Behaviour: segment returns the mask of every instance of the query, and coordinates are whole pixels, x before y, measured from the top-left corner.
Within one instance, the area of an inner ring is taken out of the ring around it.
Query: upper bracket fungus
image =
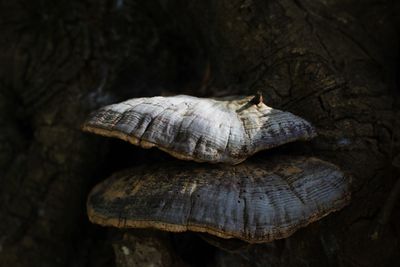
[[[229,100],[221,100],[206,98],[200,98],[184,95],[165,97],[137,98],[104,107],[92,114],[83,126],[83,130],[106,136],[116,137],[145,148],[157,147],[177,158],[187,160],[193,160],[199,162],[238,164],[258,151],[267,149],[298,140],[307,140],[316,136],[315,129],[307,121],[290,113],[271,108],[264,104],[262,94],[258,93],[254,96]]]

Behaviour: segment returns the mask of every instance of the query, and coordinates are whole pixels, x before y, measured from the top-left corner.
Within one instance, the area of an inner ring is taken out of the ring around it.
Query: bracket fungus
[[[144,148],[156,147],[179,159],[202,162],[238,164],[256,152],[298,140],[307,140],[313,138],[316,134],[315,129],[305,120],[288,112],[281,111],[267,106],[263,102],[261,94],[254,96],[236,99],[220,99],[200,98],[184,95],[164,97],[136,98],[104,107],[92,114],[83,126],[83,130],[106,136],[119,138]]]
[[[297,230],[345,206],[350,198],[349,179],[334,165],[312,157],[293,157],[278,156],[261,160],[250,160],[236,166],[172,162],[152,166],[151,170],[145,166],[138,167],[115,174],[94,188],[88,198],[87,207],[89,218],[94,223],[122,228],[154,228],[165,231],[176,232],[190,231],[203,232],[223,238],[236,238],[251,243],[260,243],[288,237]]]

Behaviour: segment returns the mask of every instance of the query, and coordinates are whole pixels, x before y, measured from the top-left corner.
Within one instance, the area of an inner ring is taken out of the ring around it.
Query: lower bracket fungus
[[[207,233],[222,238],[235,238],[251,243],[262,243],[288,237],[297,230],[343,207],[349,202],[350,196],[349,178],[333,164],[311,157],[293,157],[277,156],[265,160],[252,160],[235,166],[172,162],[155,166],[150,169],[146,166],[134,168],[117,173],[94,188],[88,198],[87,207],[89,218],[93,223],[121,228],[152,228],[172,232],[190,231]]]

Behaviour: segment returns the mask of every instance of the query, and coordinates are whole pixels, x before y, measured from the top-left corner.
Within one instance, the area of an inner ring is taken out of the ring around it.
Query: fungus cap
[[[90,194],[87,204],[88,215],[91,221],[100,225],[124,228],[154,228],[165,231],[178,232],[188,231],[203,232],[223,238],[237,238],[250,243],[260,243],[288,237],[297,230],[345,206],[350,198],[349,179],[334,165],[315,158],[297,157],[276,157],[272,159],[254,161],[250,160],[243,164],[232,166],[173,162],[149,167],[137,167],[116,174],[95,187]]]
[[[168,97],[135,98],[120,103],[107,106],[91,114],[83,126],[83,130],[105,136],[120,138],[133,144],[146,148],[156,147],[180,159],[202,162],[238,164],[258,151],[278,146],[295,140],[307,140],[315,137],[316,133],[311,124],[301,118],[290,113],[271,108],[263,104],[261,95],[231,100],[219,100],[207,98],[200,98],[184,95]]]

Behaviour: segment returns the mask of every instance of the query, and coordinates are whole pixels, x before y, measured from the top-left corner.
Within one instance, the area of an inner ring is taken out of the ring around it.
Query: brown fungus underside
[[[89,218],[94,223],[122,228],[154,228],[166,231],[177,232],[189,231],[204,232],[223,238],[236,238],[252,243],[260,243],[288,237],[297,230],[343,207],[349,202],[350,196],[349,179],[334,165],[315,158],[281,156],[262,160],[252,160],[235,166],[172,162],[151,166],[142,166],[117,173],[94,188],[90,194],[87,204]]]
[[[177,158],[185,160],[193,160],[199,162],[238,164],[256,152],[274,147],[297,140],[308,140],[316,136],[315,130],[310,123],[301,118],[290,113],[269,107],[263,103],[261,95],[252,96],[243,98],[231,97],[218,100],[209,98],[200,98],[184,95],[165,97],[136,98],[104,107],[97,111],[93,112],[83,126],[83,130],[109,137],[115,137],[145,148],[157,147]]]

